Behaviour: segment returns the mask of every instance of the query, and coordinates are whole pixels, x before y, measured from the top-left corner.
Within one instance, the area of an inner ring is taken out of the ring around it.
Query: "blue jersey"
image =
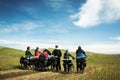
[[[84,54],[81,52],[79,53],[78,53],[76,57],[79,58],[86,58],[88,56]]]

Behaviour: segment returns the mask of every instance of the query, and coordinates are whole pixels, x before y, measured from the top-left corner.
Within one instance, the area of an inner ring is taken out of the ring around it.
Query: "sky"
[[[120,54],[120,4],[119,6],[120,0],[0,0],[0,46],[5,46],[14,48],[18,49],[22,49],[25,50],[27,46],[30,46],[33,50],[37,47],[44,48],[50,48],[48,47],[54,48],[55,45],[59,45],[60,50],[61,49],[67,49],[70,51],[76,51],[79,45],[80,46],[81,46],[83,50],[88,51],[99,53],[110,54]]]

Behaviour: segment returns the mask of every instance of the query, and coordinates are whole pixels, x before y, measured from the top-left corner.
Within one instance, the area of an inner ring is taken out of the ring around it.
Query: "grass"
[[[20,57],[24,55],[24,51],[14,49],[5,47],[0,47],[0,70],[13,69],[18,67],[19,65],[19,61]]]
[[[62,74],[56,77],[52,78],[52,80],[120,80],[120,71],[119,73],[120,67],[119,68],[120,64],[120,54],[116,55],[114,55],[100,54],[89,52],[87,52],[88,56],[87,61],[87,66],[85,70],[85,73],[83,75],[79,74],[75,74],[77,73],[75,72],[71,74]],[[1,47],[0,45],[0,70],[5,70],[18,68],[20,66],[19,61],[20,57],[25,55],[24,54],[25,52],[20,50],[12,49],[13,48]],[[71,52],[72,55],[75,56],[75,52]],[[73,60],[74,65],[76,65],[75,61],[77,60]],[[53,49],[50,48],[49,49],[52,53]],[[62,50],[62,55],[64,52],[64,50]],[[34,54],[34,51],[31,52]],[[63,65],[62,68],[63,70]],[[61,64],[62,66],[62,63]],[[53,74],[54,76],[54,73]]]
[[[119,64],[120,62],[119,63],[120,59],[120,54],[114,55],[103,54],[99,54],[88,52],[88,60],[87,58],[88,63],[93,64]]]
[[[107,65],[103,64],[105,65],[98,65],[96,66],[94,65],[88,68],[87,69],[87,70],[89,74],[87,74],[91,76],[86,79],[87,80],[87,79],[92,80],[120,80],[120,71],[119,73],[120,67],[119,68],[120,64],[105,64]],[[92,70],[89,70],[90,69]]]

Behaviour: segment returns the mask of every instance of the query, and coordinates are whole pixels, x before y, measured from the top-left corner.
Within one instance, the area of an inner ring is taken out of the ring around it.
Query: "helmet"
[[[39,47],[36,47],[36,49],[39,49]]]
[[[81,46],[78,46],[78,49],[81,49]]]
[[[28,46],[27,49],[28,51],[30,48],[30,46]]]
[[[55,48],[58,48],[58,45],[55,45]]]

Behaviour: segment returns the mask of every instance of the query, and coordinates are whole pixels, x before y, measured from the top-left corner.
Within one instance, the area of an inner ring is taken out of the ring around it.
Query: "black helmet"
[[[27,49],[28,51],[30,48],[30,46],[28,46]]]
[[[55,48],[58,48],[58,45],[55,45]]]
[[[78,46],[78,49],[81,49],[81,46]]]
[[[39,49],[39,47],[36,47],[36,49]]]

